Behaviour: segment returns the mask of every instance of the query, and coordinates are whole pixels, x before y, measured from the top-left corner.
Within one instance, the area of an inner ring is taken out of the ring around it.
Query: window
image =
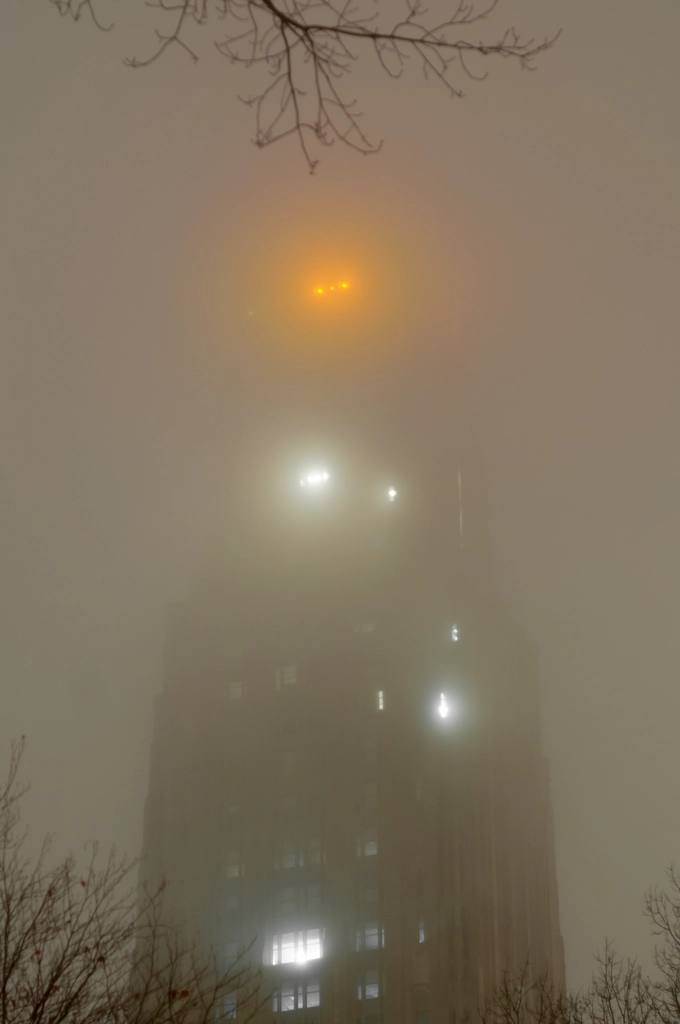
[[[376,710],[380,711],[384,710],[384,691],[379,689],[376,693]]]
[[[284,1011],[295,1010],[295,988],[293,984],[287,984],[281,988],[281,1010]]]
[[[419,925],[418,940],[419,944],[425,943],[425,928],[424,921],[420,919]]]
[[[237,1012],[237,1001],[236,996],[230,995],[226,995],[224,1002],[224,1018],[228,1020],[232,1020],[236,1018]]]
[[[234,849],[227,852],[227,863],[226,868],[227,878],[237,878],[243,873],[242,869],[240,853],[239,849]]]
[[[384,928],[379,928],[377,921],[372,921],[366,923],[357,929],[356,938],[356,950],[359,951],[376,949],[384,947]]]
[[[292,963],[301,963],[322,958],[323,954],[322,939],[322,931],[317,928],[304,931],[285,933],[273,936],[271,951],[271,961],[272,965]]]
[[[374,999],[379,997],[380,993],[380,986],[378,970],[377,968],[365,970],[359,977],[357,987],[357,999]]]
[[[230,681],[228,685],[228,695],[230,701],[236,701],[242,699],[243,695],[243,681]]]
[[[451,629],[451,638],[453,642],[457,642],[459,639],[459,632],[458,627],[454,624]]]
[[[274,1012],[316,1007],[320,1006],[320,986],[318,977],[310,977],[304,982],[296,984],[288,983],[279,990],[274,992],[272,1000],[272,1008]]]
[[[366,857],[378,855],[378,847],[377,830],[374,826],[365,829],[361,835],[357,840],[356,845],[357,856],[362,856]]]
[[[277,668],[276,673],[276,689],[278,690],[284,687],[296,685],[297,679],[296,664],[289,664]]]
[[[306,1008],[318,1007],[320,1004],[320,992],[319,977],[309,978],[306,985]]]

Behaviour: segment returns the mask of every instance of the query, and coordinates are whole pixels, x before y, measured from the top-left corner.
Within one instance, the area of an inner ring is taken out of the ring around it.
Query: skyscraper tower
[[[342,415],[350,422],[345,449],[285,463],[245,500],[229,554],[198,581],[192,598],[173,611],[167,634],[164,686],[157,700],[144,836],[144,871],[148,877],[168,876],[168,912],[229,964],[242,951],[264,974],[262,1019],[304,1024],[446,1024],[472,1018],[505,969],[530,963],[534,975],[548,971],[559,986],[564,982],[548,767],[542,751],[537,667],[533,646],[493,589],[480,474],[462,416],[441,412],[448,424],[445,444],[431,445],[426,431],[390,429],[398,418],[372,412],[365,395],[337,402],[334,441],[343,436]],[[319,402],[306,418],[334,418]]]

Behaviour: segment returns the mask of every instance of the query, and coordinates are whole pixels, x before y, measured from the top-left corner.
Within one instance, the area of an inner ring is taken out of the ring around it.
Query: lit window
[[[356,935],[356,947],[357,951],[369,950],[383,948],[384,944],[384,929],[379,928],[377,921],[373,921],[367,923],[358,929]]]
[[[374,828],[370,828],[365,831],[364,838],[364,856],[373,856],[378,854],[378,849],[377,830]]]
[[[397,491],[394,487],[390,487],[387,492],[389,502],[394,502],[397,496]]]
[[[281,963],[291,963],[295,961],[295,937],[294,933],[284,933],[281,937]]]
[[[281,992],[281,1010],[284,1011],[295,1010],[295,989],[293,984],[289,984],[282,987]]]
[[[306,935],[306,941],[305,960],[321,959],[322,955],[321,933],[320,929],[308,929]]]
[[[309,1008],[318,1007],[320,1004],[320,992],[319,977],[308,979],[306,987],[306,1007]]]
[[[232,1020],[236,1018],[237,1004],[236,996],[230,995],[225,997],[224,1004],[224,1018],[228,1020]]]
[[[305,1008],[312,1008],[320,1006],[320,986],[318,977],[312,977],[303,982],[296,985],[291,983],[274,992],[272,998],[272,1011],[277,1012]]]
[[[420,944],[424,943],[425,939],[425,928],[424,921],[421,920],[419,923],[419,936],[418,940]]]
[[[243,681],[231,681],[229,684],[229,700],[232,701],[240,700],[243,695]]]
[[[227,854],[227,864],[226,868],[227,878],[238,878],[242,873],[242,868],[239,850],[230,850]]]
[[[384,710],[384,690],[378,690],[376,694],[376,707],[378,711]]]
[[[297,932],[297,938],[294,932],[274,936],[272,941],[271,956],[271,965],[285,964],[297,962],[303,964],[311,960],[321,959],[323,954],[322,931],[317,928]]]
[[[357,989],[357,997],[359,1000],[364,999],[374,999],[379,997],[380,993],[380,987],[378,969],[374,968],[365,971],[359,978]]]
[[[457,642],[459,639],[459,631],[457,626],[453,624],[451,631],[451,637],[452,641]]]
[[[296,684],[297,680],[296,664],[290,664],[288,665],[280,666],[276,671],[276,689],[279,690],[283,686],[292,686]]]
[[[445,695],[446,694],[441,693],[439,703],[437,709],[438,715],[443,719],[448,718],[450,713],[450,707]]]

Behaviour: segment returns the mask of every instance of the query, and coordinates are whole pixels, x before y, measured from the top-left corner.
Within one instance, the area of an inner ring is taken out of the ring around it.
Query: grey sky
[[[543,675],[545,742],[552,768],[562,920],[570,981],[587,981],[592,953],[608,935],[627,953],[649,949],[641,897],[678,855],[680,577],[678,439],[680,221],[677,42],[680,20],[678,0],[507,1],[508,20],[542,34],[563,26],[563,38],[530,75],[502,63],[460,103],[412,76],[396,84],[361,71],[355,82],[373,134],[387,139],[382,154],[366,160],[335,148],[324,153],[319,174],[310,179],[294,145],[256,151],[249,112],[235,97],[251,88],[248,78],[211,54],[195,68],[178,54],[146,71],[126,70],[119,58],[140,50],[118,4],[120,31],[106,36],[58,19],[45,0],[5,0],[0,9],[2,188],[0,427],[3,688],[0,740],[27,733],[31,824],[76,847],[92,835],[135,852],[140,841],[153,694],[158,686],[165,605],[186,594],[193,574],[219,540],[239,431],[258,430],[259,405],[245,402],[240,368],[258,382],[257,401],[276,401],[271,376],[254,369],[229,281],[233,260],[283,222],[328,230],[340,196],[359,226],[368,217],[418,226],[401,266],[425,267],[440,292],[430,316],[407,325],[468,354],[471,399],[485,456],[499,587],[537,642]],[[225,308],[216,300],[223,264]]]

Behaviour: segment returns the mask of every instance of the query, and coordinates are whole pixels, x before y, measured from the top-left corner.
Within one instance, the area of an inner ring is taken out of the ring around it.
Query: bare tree
[[[16,781],[24,742],[13,746],[8,781],[0,792],[0,1024],[100,1024],[105,1020],[121,1024],[210,1024],[236,1016],[247,1021],[259,1007],[259,976],[251,971],[244,956],[227,970],[221,969],[218,957],[202,951],[198,940],[188,942],[163,919],[163,887],[139,895],[133,878],[137,865],[117,856],[114,850],[101,865],[94,845],[83,868],[71,856],[51,864],[49,838],[45,840],[34,860],[26,854],[26,832],[20,828],[20,801],[26,789]]]
[[[425,78],[437,80],[452,97],[462,97],[464,81],[481,80],[488,74],[483,64],[492,58],[507,58],[525,69],[533,69],[535,58],[553,45],[559,33],[539,39],[521,35],[515,28],[493,29],[490,22],[502,0],[454,0],[440,16],[429,11],[423,0],[404,0],[404,12],[396,17],[389,11],[389,0],[139,0],[139,5],[155,8],[157,45],[143,58],[131,57],[125,62],[134,67],[148,66],[172,48],[182,50],[194,61],[198,60],[198,29],[213,29],[212,39],[219,52],[233,63],[261,69],[267,76],[259,91],[245,99],[255,113],[255,142],[260,148],[292,135],[297,138],[311,171],[317,164],[309,144],[312,139],[327,147],[337,140],[364,154],[378,151],[382,142],[373,143],[360,126],[360,111],[344,89],[344,80],[357,60],[371,56],[380,69],[393,79],[401,76],[410,57],[416,60]],[[111,0],[49,0],[61,15],[77,19],[87,13],[101,30],[109,31],[114,23],[106,21],[105,6]]]

